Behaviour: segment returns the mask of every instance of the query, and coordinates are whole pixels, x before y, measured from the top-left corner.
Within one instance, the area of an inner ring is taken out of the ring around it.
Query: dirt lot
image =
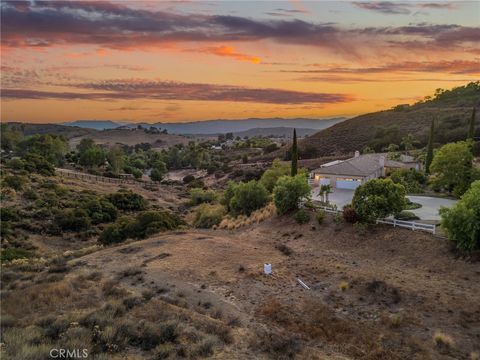
[[[291,218],[274,218],[259,225],[234,231],[196,231],[165,233],[140,242],[134,242],[106,249],[82,258],[80,267],[95,268],[112,277],[128,268],[140,270],[142,276],[138,279],[124,278],[124,285],[137,289],[166,290],[166,296],[180,298],[191,306],[204,304],[224,314],[238,315],[248,333],[256,334],[255,339],[241,336],[220,358],[244,358],[245,354],[262,358],[262,349],[307,359],[468,359],[480,350],[480,265],[455,258],[445,240],[418,232],[378,227],[362,235],[350,225],[335,226],[328,218],[325,224],[296,225]],[[263,262],[273,263],[274,275],[269,277],[262,275]],[[282,339],[277,347],[265,344],[268,336]],[[306,291],[296,281],[300,277],[311,289]]]

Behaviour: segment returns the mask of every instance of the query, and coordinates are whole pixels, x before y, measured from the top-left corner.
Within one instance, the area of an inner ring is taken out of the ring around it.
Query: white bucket
[[[272,272],[272,265],[269,263],[265,263],[264,266],[264,272],[266,275],[270,275]]]

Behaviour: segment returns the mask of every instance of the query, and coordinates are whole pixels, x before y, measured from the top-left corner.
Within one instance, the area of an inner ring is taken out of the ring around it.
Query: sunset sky
[[[450,88],[480,79],[480,2],[409,2],[323,1],[319,2],[285,1],[200,2],[196,1],[162,2],[138,1],[104,2],[80,1],[2,1],[1,28],[1,120],[44,123],[88,119],[140,122],[175,122],[223,118],[234,119],[253,117],[310,117],[348,116],[385,109],[400,103],[411,103],[433,93],[436,88]]]

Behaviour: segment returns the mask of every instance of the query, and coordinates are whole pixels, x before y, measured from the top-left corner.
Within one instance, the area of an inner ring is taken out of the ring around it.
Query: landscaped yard
[[[421,208],[413,210],[409,210],[418,216],[421,220],[440,221],[439,209],[443,206],[450,207],[454,205],[457,200],[424,196],[418,196],[408,195],[407,197],[411,202],[422,204]],[[351,203],[354,194],[354,190],[340,189],[335,189],[328,196],[330,203],[335,204],[340,209],[347,204]],[[321,201],[321,196],[319,196],[319,187],[312,190],[312,200]]]

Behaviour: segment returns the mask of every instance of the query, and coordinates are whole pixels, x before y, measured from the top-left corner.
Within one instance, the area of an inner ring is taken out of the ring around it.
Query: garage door
[[[361,181],[352,179],[353,180],[337,180],[336,183],[336,187],[340,189],[349,189],[353,190],[357,188],[357,187],[361,185]]]

